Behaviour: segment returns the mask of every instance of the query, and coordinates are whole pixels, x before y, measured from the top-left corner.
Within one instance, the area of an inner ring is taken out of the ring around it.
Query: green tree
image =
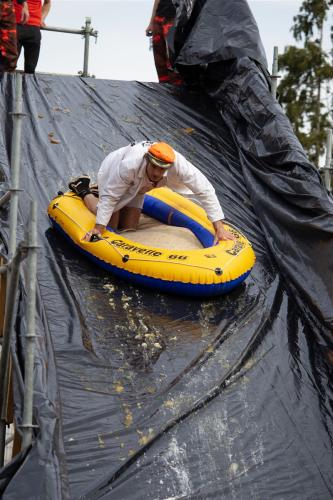
[[[332,125],[331,118],[331,111],[323,101],[323,89],[328,87],[333,77],[333,67],[329,59],[329,55],[323,50],[323,41],[325,24],[333,4],[333,0],[304,0],[298,15],[294,17],[294,23],[292,30],[295,40],[303,43],[303,47],[288,46],[279,58],[279,64],[284,76],[281,80],[278,90],[280,97],[280,101],[294,127],[296,134],[306,150],[310,158],[318,167],[320,155],[324,152],[326,129]]]

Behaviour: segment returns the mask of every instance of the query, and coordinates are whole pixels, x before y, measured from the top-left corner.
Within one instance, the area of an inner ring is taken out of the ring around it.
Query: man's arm
[[[224,214],[221,206],[216,195],[214,187],[212,185],[202,172],[189,162],[181,154],[177,153],[176,156],[176,163],[173,168],[175,167],[177,172],[177,176],[181,182],[191,190],[202,206],[205,210],[209,219],[213,224],[215,231],[215,241],[226,240],[233,240],[234,236],[225,229],[223,224]]]
[[[17,0],[17,3],[22,6],[21,20],[20,23],[22,24],[26,24],[28,21],[30,16],[29,11],[28,5],[26,0]]]
[[[102,236],[118,202],[122,199],[128,190],[131,182],[130,175],[126,168],[119,161],[119,156],[114,156],[113,154],[103,160],[98,176],[98,180],[100,196],[97,209],[96,220],[94,228],[85,235],[84,240],[89,242],[92,235]],[[121,170],[122,175],[119,174]]]
[[[233,234],[226,230],[223,224],[223,220],[219,220],[214,222],[213,221],[213,225],[215,230],[215,238],[214,243],[218,243],[218,241],[230,240],[234,240],[235,238]]]
[[[153,26],[153,21],[156,14],[156,13],[160,0],[154,0],[154,2],[151,17],[148,27],[146,29],[146,34],[148,37],[149,32],[152,32]]]
[[[51,0],[44,0],[42,8],[42,13],[41,26],[45,27],[45,20],[50,11],[51,7]]]

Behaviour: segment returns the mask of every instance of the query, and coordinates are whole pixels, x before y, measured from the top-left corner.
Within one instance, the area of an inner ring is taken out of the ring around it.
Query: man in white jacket
[[[90,188],[90,178],[84,174],[72,180],[69,184],[69,188],[82,198],[88,209],[97,216],[94,228],[85,235],[84,240],[89,241],[93,235],[101,236],[108,224],[114,229],[136,229],[139,221],[145,193],[156,187],[166,186],[181,193],[187,187],[187,191],[193,193],[194,197],[205,210],[215,229],[216,235],[216,241],[234,239],[234,236],[225,229],[223,223],[224,215],[212,185],[204,175],[182,155],[171,148],[168,144],[161,142],[153,143],[147,141],[121,148],[109,154],[102,163],[98,175],[99,200],[95,197]]]

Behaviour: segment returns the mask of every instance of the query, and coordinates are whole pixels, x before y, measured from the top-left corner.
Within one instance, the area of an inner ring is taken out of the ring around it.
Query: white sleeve
[[[176,153],[176,160],[174,166],[170,168],[174,169],[173,175],[176,175],[177,179],[178,180],[191,190],[202,206],[205,210],[210,221],[213,222],[224,219],[224,213],[216,195],[215,191],[212,185],[200,170],[188,161],[180,153]]]
[[[114,209],[117,204],[123,197],[128,190],[131,184],[131,172],[125,168],[122,168],[122,157],[117,154],[112,153],[105,158],[98,173],[99,199],[96,220],[96,224],[107,225],[113,213]]]

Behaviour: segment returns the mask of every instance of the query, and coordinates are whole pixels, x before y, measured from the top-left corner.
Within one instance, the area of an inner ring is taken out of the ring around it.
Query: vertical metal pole
[[[11,186],[10,193],[11,191],[10,207],[9,222],[10,226],[9,239],[9,259],[13,258],[16,248],[17,234],[17,225],[18,205],[19,189],[20,167],[20,146],[21,142],[22,120],[23,116],[22,109],[22,76],[20,73],[16,73],[15,111],[12,113],[14,122],[13,127],[11,158]]]
[[[89,49],[90,38],[91,26],[91,18],[87,16],[86,20],[84,32],[85,43],[84,48],[84,60],[83,71],[82,76],[85,77],[89,76],[88,73],[88,69]]]
[[[272,96],[276,99],[277,92],[278,72],[278,47],[274,45],[273,63],[272,67],[271,86],[271,92]]]
[[[29,230],[27,272],[27,326],[26,341],[25,364],[25,384],[24,403],[22,427],[22,450],[30,445],[32,441],[32,437],[33,397],[34,365],[35,339],[36,336],[35,331],[36,297],[37,250],[37,204],[34,200],[31,205]]]
[[[6,305],[3,332],[3,339],[0,363],[0,467],[2,467],[4,462],[4,457],[6,434],[7,404],[8,400],[9,372],[10,351],[11,337],[14,329],[15,315],[15,307],[17,294],[19,275],[20,264],[22,257],[22,252],[20,247],[19,247],[10,265],[10,271],[8,283]]]
[[[326,189],[330,192],[332,191],[331,183],[332,173],[332,130],[328,128],[327,132],[326,147],[326,156],[324,174],[324,181]]]
[[[13,113],[13,132],[11,148],[11,176],[9,226],[8,260],[11,261],[11,265],[7,269],[7,280],[6,303],[3,332],[3,340],[0,363],[0,465],[3,467],[6,435],[6,424],[8,399],[10,364],[10,351],[11,337],[14,326],[14,320],[15,302],[17,293],[19,274],[19,268],[21,257],[21,251],[16,252],[17,240],[17,224],[18,208],[20,165],[20,150],[23,112],[22,111],[23,106],[22,99],[22,75],[16,72],[15,108]]]

